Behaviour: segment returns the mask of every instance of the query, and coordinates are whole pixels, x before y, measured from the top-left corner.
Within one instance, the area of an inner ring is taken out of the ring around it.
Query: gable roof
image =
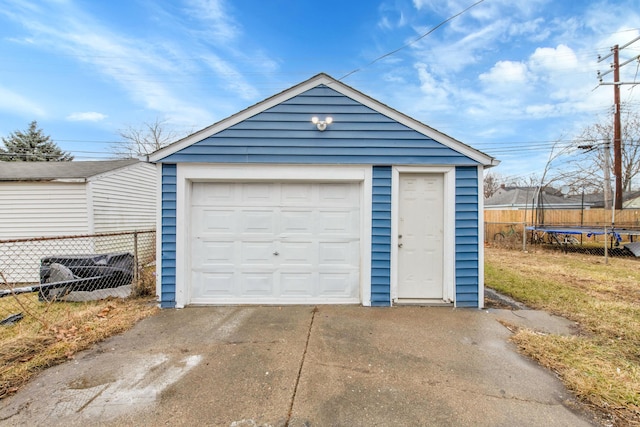
[[[98,161],[45,162],[0,162],[0,181],[53,181],[58,180],[81,181],[86,180],[94,176],[109,172],[141,162],[140,160],[134,159],[128,159],[124,160]]]
[[[502,207],[506,208],[517,207],[529,207],[540,204],[541,206],[552,207],[562,207],[581,206],[582,200],[579,198],[568,196],[562,196],[559,191],[550,187],[542,189],[540,200],[536,201],[534,199],[538,191],[538,187],[504,187],[499,189],[495,194],[485,200],[484,207],[495,208]]]
[[[623,209],[634,208],[640,205],[638,201],[640,197],[640,191],[636,190],[637,191],[624,191],[622,199],[623,201]],[[587,201],[594,207],[601,208],[605,206],[604,199],[604,193],[600,192],[601,193],[590,193],[584,195],[585,201]],[[609,202],[613,203],[611,199]]]
[[[485,166],[495,166],[499,164],[498,160],[467,145],[379,102],[341,82],[325,74],[321,73],[295,86],[269,98],[180,140],[155,152],[148,156],[148,160],[152,162],[158,162],[171,155],[202,140],[220,132],[262,112],[309,90],[322,85],[327,86],[339,93],[356,101],[387,117],[400,123],[415,131],[428,137],[451,149],[452,149]]]

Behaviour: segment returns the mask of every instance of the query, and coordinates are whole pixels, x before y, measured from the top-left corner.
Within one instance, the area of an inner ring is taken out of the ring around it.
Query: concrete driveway
[[[271,426],[573,426],[592,425],[587,415],[576,411],[573,398],[552,374],[516,353],[514,346],[507,341],[511,333],[485,310],[413,307],[371,308],[354,306],[216,307],[167,310],[143,321],[126,333],[108,340],[68,362],[45,371],[16,395],[1,402],[0,421],[3,425],[156,425]]]

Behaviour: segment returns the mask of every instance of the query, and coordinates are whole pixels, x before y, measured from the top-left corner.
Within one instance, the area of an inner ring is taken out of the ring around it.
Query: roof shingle
[[[60,179],[87,179],[94,176],[138,163],[141,161],[133,158],[124,160],[92,161],[52,162],[0,162],[0,181],[50,181]]]

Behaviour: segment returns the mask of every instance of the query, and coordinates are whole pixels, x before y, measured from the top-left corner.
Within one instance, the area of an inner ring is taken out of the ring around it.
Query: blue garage
[[[158,293],[162,307],[182,307],[191,305],[250,304],[360,304],[368,306],[389,306],[399,304],[448,304],[458,307],[481,307],[483,303],[483,259],[482,180],[484,168],[499,164],[495,159],[381,103],[327,75],[320,74],[152,154],[149,160],[157,164],[161,195],[158,223]]]

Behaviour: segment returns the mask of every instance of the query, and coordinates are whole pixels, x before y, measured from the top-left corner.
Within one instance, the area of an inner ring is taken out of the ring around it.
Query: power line
[[[364,68],[368,67],[381,60],[392,55],[414,44],[435,31],[442,26],[452,20],[463,14],[472,8],[485,1],[484,0],[480,0],[456,14],[446,19],[425,33],[421,35],[415,39],[396,49],[385,54],[380,56],[364,66],[360,68],[355,69],[338,79],[340,81],[353,74],[360,71]]]
[[[627,84],[638,84],[638,82],[633,82],[629,83],[620,81],[620,68],[635,60],[640,60],[640,54],[622,63],[619,60],[619,51],[626,48],[640,39],[640,35],[629,42],[622,46],[616,45],[611,48],[611,53],[603,57],[598,56],[598,63],[613,55],[613,64],[612,69],[601,74],[598,70],[599,85],[604,85],[602,77],[608,73],[613,72],[613,80],[612,84],[614,88],[614,126],[613,124],[614,134],[613,140],[614,148],[614,158],[615,194],[615,209],[622,209],[622,179],[622,143],[621,138],[622,134],[621,127],[621,115],[620,86]]]

